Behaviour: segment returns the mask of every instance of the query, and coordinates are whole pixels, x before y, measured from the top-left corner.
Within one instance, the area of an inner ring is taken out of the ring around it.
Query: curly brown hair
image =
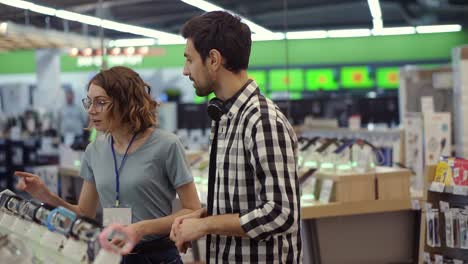
[[[152,126],[157,126],[157,111],[158,103],[152,99],[150,94],[151,90],[150,86],[142,80],[138,73],[129,68],[121,66],[116,66],[107,70],[103,70],[94,76],[88,83],[88,91],[91,84],[97,85],[103,88],[110,97],[112,101],[108,108],[109,114],[109,131],[111,131],[121,124],[127,124],[131,133],[141,132]]]

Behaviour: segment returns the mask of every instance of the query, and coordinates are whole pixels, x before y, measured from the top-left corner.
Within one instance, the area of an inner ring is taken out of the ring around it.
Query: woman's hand
[[[49,203],[50,199],[52,196],[51,192],[47,188],[42,179],[38,176],[27,172],[15,171],[15,175],[19,177],[19,181],[15,188],[19,189],[19,190],[28,192],[34,198],[46,203]]]

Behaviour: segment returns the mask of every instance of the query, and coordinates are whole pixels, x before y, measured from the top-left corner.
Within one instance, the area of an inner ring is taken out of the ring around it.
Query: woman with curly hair
[[[130,254],[124,256],[123,263],[177,263],[181,262],[177,249],[168,238],[173,220],[177,217],[194,211],[200,208],[199,198],[187,163],[182,145],[175,135],[158,129],[156,112],[158,104],[150,97],[150,88],[137,73],[127,67],[115,67],[100,72],[90,80],[87,90],[87,97],[82,100],[85,108],[88,112],[91,127],[104,134],[88,145],[82,159],[80,175],[84,180],[78,204],[74,206],[60,198],[47,189],[44,183],[38,176],[23,172],[15,172],[21,178],[17,187],[31,194],[34,198],[54,206],[61,206],[69,209],[81,216],[95,218],[99,199],[104,213],[104,224],[117,221],[125,225],[140,241]],[[183,208],[172,215],[172,202],[177,194]]]

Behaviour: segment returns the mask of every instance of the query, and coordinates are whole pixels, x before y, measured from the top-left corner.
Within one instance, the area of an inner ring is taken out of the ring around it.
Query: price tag
[[[424,252],[424,257],[423,255],[424,261],[424,262],[428,264],[432,264],[432,262],[430,257],[430,253],[426,252]]]
[[[429,211],[427,212],[431,211],[432,208],[432,204],[427,202],[425,203],[425,207],[426,211]]]
[[[468,195],[468,189],[464,186],[454,186],[453,189],[453,194],[460,195]]]
[[[440,182],[432,182],[430,186],[429,190],[435,192],[443,192],[444,190],[445,184]]]
[[[324,203],[328,203],[330,200],[332,192],[333,185],[333,181],[329,179],[325,179],[327,180],[323,180],[322,183],[321,188],[319,201]]]
[[[412,209],[415,210],[421,210],[421,208],[420,201],[416,199],[414,199],[411,201],[412,207]]]
[[[440,212],[444,212],[448,211],[450,207],[449,203],[444,201],[441,201],[439,202]]]

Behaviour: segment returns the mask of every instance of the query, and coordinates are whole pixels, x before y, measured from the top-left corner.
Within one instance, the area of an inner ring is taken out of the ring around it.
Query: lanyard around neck
[[[124,165],[128,152],[129,149],[136,137],[137,133],[135,133],[131,139],[127,147],[123,157],[120,165],[118,169],[117,167],[117,163],[114,146],[114,140],[112,136],[111,137],[111,148],[113,156],[114,165],[116,180],[116,197],[115,206],[120,206],[120,191],[119,178],[119,174]]]

